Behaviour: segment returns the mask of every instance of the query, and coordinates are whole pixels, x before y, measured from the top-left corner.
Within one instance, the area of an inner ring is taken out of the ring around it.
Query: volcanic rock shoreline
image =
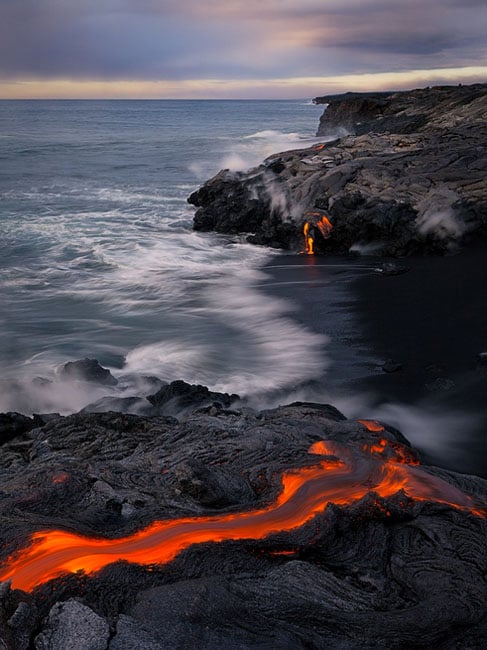
[[[342,254],[354,249],[373,250],[375,254],[394,256],[430,253],[449,253],[474,241],[485,240],[487,233],[487,83],[471,86],[439,87],[387,94],[356,94],[318,98],[328,105],[321,119],[317,136],[323,136],[323,141],[313,147],[276,154],[248,172],[221,171],[190,196],[188,201],[197,207],[193,225],[196,230],[226,233],[247,233],[249,242],[297,251],[303,250],[303,224],[310,223],[315,252]],[[321,237],[317,222],[325,214],[332,226],[331,233]]]
[[[2,575],[27,547],[32,533],[56,529],[96,538],[122,538],[159,521],[252,513],[271,506],[281,494],[283,473],[296,473],[323,461],[331,477],[338,470],[334,501],[298,528],[274,532],[260,539],[247,538],[190,545],[166,565],[145,566],[122,561],[108,565],[94,576],[69,574],[25,592],[6,582],[0,583],[0,646],[9,650],[84,648],[110,649],[215,648],[481,648],[487,632],[485,594],[487,481],[417,463],[418,454],[398,431],[384,423],[348,420],[332,406],[300,402],[260,412],[242,406],[234,397],[226,407],[215,393],[204,406],[196,399],[194,409],[181,418],[110,413],[80,413],[69,416],[41,415],[23,421],[24,431],[3,442],[0,462]],[[440,481],[439,499],[416,500],[393,484],[389,496],[379,496],[386,466],[396,471],[420,472],[421,482]],[[454,507],[440,501],[458,496],[473,507]],[[192,390],[181,382],[166,393],[181,392],[187,399]],[[327,440],[325,452],[309,450]],[[351,489],[349,504],[339,500]]]

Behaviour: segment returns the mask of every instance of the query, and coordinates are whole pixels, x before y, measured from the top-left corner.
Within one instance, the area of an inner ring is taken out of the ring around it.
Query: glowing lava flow
[[[338,443],[320,441],[313,444],[308,452],[325,456],[316,464],[284,473],[282,477],[282,490],[275,502],[267,506],[253,511],[160,521],[130,536],[119,539],[90,538],[60,530],[47,530],[34,533],[30,545],[14,554],[0,572],[0,581],[12,579],[12,587],[28,591],[47,581],[67,573],[80,571],[94,573],[111,563],[121,560],[146,565],[167,563],[183,550],[194,544],[239,539],[262,539],[275,532],[295,530],[324,510],[329,503],[341,505],[351,504],[372,491],[381,497],[389,497],[402,489],[410,498],[438,502],[485,517],[487,511],[479,506],[472,498],[441,479],[408,464],[408,456],[397,452],[401,445],[383,440],[377,445],[381,453],[375,453],[374,445],[366,445],[363,450],[352,449]]]
[[[329,219],[324,215],[317,221],[316,225],[324,239],[329,237],[331,233],[333,227]]]
[[[360,420],[356,420],[363,425],[367,430],[373,432],[377,432],[384,431],[384,426],[381,425],[378,421],[374,420],[368,420],[358,419]]]
[[[315,254],[314,253],[313,247],[314,241],[313,237],[309,235],[309,230],[310,226],[309,222],[305,222],[303,227],[303,231],[305,244],[305,250],[306,254],[311,255]]]
[[[316,231],[314,230],[317,228],[325,240],[330,236],[333,227],[327,216],[320,211],[308,211],[305,216],[308,220],[304,222],[303,230],[305,249],[305,253],[309,255],[314,255],[314,243],[315,239],[313,235]]]

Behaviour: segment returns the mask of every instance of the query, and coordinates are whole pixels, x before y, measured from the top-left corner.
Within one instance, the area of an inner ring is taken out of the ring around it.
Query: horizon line
[[[440,85],[468,85],[487,82],[487,66],[467,66],[465,67],[413,70],[390,72],[350,74],[338,76],[298,77],[259,79],[183,79],[179,80],[95,79],[0,79],[0,98],[5,100],[203,100],[241,101],[246,100],[301,100],[347,92],[393,92]]]

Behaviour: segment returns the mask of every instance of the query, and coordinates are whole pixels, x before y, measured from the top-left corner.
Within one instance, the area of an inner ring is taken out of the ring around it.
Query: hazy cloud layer
[[[141,80],[255,79],[323,76],[473,66],[486,61],[485,42],[487,12],[484,0],[289,0],[0,0],[0,78],[5,81],[22,79],[121,80]]]

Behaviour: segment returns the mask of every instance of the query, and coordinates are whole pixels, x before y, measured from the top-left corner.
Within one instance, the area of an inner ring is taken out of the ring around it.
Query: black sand
[[[432,460],[460,471],[486,475],[487,439],[487,360],[478,357],[487,350],[487,249],[480,247],[447,257],[409,258],[399,261],[410,270],[400,275],[386,275],[377,271],[385,260],[374,258],[337,258],[285,255],[273,260],[265,272],[270,276],[263,286],[274,294],[293,300],[300,307],[296,317],[308,328],[331,337],[325,351],[333,363],[320,383],[327,395],[353,396],[366,394],[370,410],[385,404],[401,404],[444,415],[466,414],[469,420],[468,429],[455,432],[455,447],[460,453],[442,449],[437,458],[429,452]],[[382,367],[389,359],[397,362],[398,370],[385,372]],[[445,446],[451,440],[445,434]]]

